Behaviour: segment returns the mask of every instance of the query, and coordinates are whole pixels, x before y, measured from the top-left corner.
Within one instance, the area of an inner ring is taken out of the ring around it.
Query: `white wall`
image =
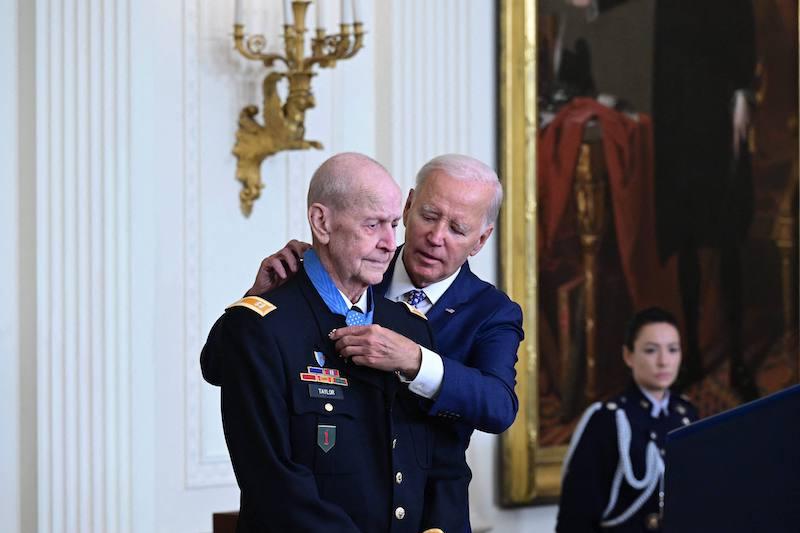
[[[17,129],[18,119],[15,110],[19,92],[17,74],[17,7],[15,3],[0,3],[0,64],[4,68],[0,73],[0,116],[10,117],[0,130],[0,208],[0,257],[4,258],[0,263],[0,291],[7,305],[0,306],[0,365],[8,370],[0,374],[0,419],[6,427],[0,437],[0,479],[0,515],[9,517],[9,525],[18,531],[20,526],[19,507],[20,498],[19,489],[20,475],[19,460],[20,410],[19,387],[19,351],[20,321],[17,314],[20,297],[17,287],[19,279],[19,247],[16,228],[18,216],[17,206],[19,165],[18,156]]]
[[[0,437],[0,513],[9,531],[35,531],[36,527],[36,338],[36,313],[35,254],[35,171],[33,158],[34,150],[34,50],[33,41],[34,11],[32,3],[21,2],[0,2],[0,115],[3,119],[0,128],[0,293],[3,303],[0,307],[0,400],[0,417],[3,427]]]
[[[384,162],[405,189],[411,187],[416,169],[432,156],[449,151],[469,153],[488,162],[495,161],[495,28],[492,3],[444,1],[366,2],[367,47],[354,58],[319,72],[312,83],[318,106],[307,113],[307,137],[323,142],[325,150],[283,153],[268,159],[261,168],[266,186],[249,220],[240,215],[232,149],[238,111],[245,104],[258,103],[262,67],[237,57],[231,49],[232,2],[129,0],[21,0],[1,3],[0,116],[16,117],[0,136],[0,288],[6,305],[0,308],[0,351],[4,372],[0,378],[3,421],[10,421],[0,443],[0,512],[11,519],[11,531],[170,531],[211,531],[210,512],[236,508],[238,501],[219,422],[218,391],[201,381],[197,358],[206,333],[225,305],[245,291],[261,258],[293,237],[308,238],[303,209],[306,185],[314,168],[330,154],[348,149],[365,152]],[[479,433],[468,454],[475,473],[471,501],[476,529],[552,531],[553,508],[500,510],[495,506],[497,438]],[[266,32],[270,48],[276,46],[281,2],[245,2],[248,28]],[[496,280],[495,240],[472,263],[485,279]]]

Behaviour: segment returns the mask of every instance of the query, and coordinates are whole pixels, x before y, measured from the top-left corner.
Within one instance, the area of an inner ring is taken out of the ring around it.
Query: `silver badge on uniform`
[[[316,349],[313,353],[316,361],[319,365],[320,367],[324,367],[325,365],[326,360],[325,355],[320,351],[316,351]]]

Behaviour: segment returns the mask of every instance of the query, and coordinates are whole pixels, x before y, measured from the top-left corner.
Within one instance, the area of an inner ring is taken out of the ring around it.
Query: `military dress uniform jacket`
[[[434,401],[418,398],[418,404],[432,419],[451,423],[436,425],[440,431],[436,449],[441,456],[458,462],[464,484],[469,484],[471,473],[466,462],[465,454],[474,428],[489,433],[501,433],[513,423],[518,409],[518,401],[515,391],[515,366],[519,344],[524,337],[521,308],[501,291],[476,276],[465,262],[455,280],[433,307],[427,313],[428,322],[434,333],[437,351],[442,357],[444,368],[443,382]],[[204,378],[211,384],[219,385],[226,352],[213,329],[201,355],[201,366]],[[374,287],[376,295],[384,296],[391,282],[395,264],[403,248],[399,248],[381,284]]]
[[[659,494],[663,487],[660,476],[663,471],[664,451],[667,432],[698,420],[697,411],[686,399],[674,393],[670,394],[668,413],[655,418],[651,416],[651,403],[636,385],[631,383],[624,393],[610,401],[597,403],[589,408],[578,426],[564,464],[564,475],[556,531],[562,533],[606,532],[625,533],[660,531]],[[650,481],[640,488],[634,488],[622,473],[618,490],[614,489],[614,479],[618,468],[625,470],[625,462],[629,464],[634,481]],[[620,518],[640,498],[644,498],[641,507],[620,523],[612,525],[602,523]],[[629,424],[629,447],[625,442],[625,430],[622,431],[622,446],[620,440],[620,417],[623,413]],[[628,449],[627,460],[621,463],[620,448]],[[651,487],[649,496],[642,495]],[[648,464],[654,471],[648,472]],[[586,427],[580,432],[583,423]]]
[[[453,283],[426,315],[434,334],[438,353],[443,357],[444,373],[443,382],[435,401],[424,402],[424,408],[432,416],[456,421],[463,448],[467,447],[473,429],[496,434],[502,433],[513,423],[518,409],[518,401],[515,391],[515,367],[518,347],[524,337],[521,308],[501,291],[476,276],[465,262]],[[211,384],[220,385],[225,349],[220,349],[213,329],[201,355],[201,366],[204,378]],[[376,295],[384,296],[391,282],[395,262],[400,255],[399,248],[382,282],[375,287]]]
[[[223,356],[215,370],[221,374],[223,427],[241,495],[238,532],[417,532],[436,526],[447,532],[463,529],[462,509],[466,507],[467,485],[434,457],[437,428],[419,407],[419,402],[393,374],[354,365],[338,357],[327,333],[344,325],[344,317],[331,313],[302,269],[291,281],[263,296],[276,308],[263,316],[245,307],[233,306],[217,321],[209,337],[214,355]],[[413,315],[405,306],[375,297],[373,321],[428,347],[433,344],[426,320]],[[300,375],[309,373],[309,367],[320,367],[346,381],[346,385],[303,381]],[[318,353],[325,359],[321,366]]]

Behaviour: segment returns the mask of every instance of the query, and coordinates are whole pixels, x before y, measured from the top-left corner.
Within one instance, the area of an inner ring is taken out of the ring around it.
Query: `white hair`
[[[492,168],[480,161],[469,156],[458,154],[445,154],[434,158],[424,165],[416,175],[416,186],[417,192],[421,189],[429,176],[436,172],[441,172],[457,180],[492,184],[494,188],[494,196],[484,215],[485,227],[496,221],[503,199],[503,189],[496,173]]]

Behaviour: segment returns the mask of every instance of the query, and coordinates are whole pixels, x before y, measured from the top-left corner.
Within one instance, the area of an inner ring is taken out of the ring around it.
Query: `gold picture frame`
[[[526,337],[520,347],[517,368],[517,393],[519,400],[519,411],[513,426],[500,437],[500,504],[505,507],[557,503],[561,487],[561,467],[567,445],[540,446],[539,395],[538,309],[537,236],[537,179],[536,172],[537,150],[537,0],[501,0],[498,5],[499,57],[498,115],[499,131],[498,167],[504,184],[506,198],[500,217],[499,233],[500,251],[500,283],[509,296],[522,307]],[[797,261],[798,239],[797,205],[793,211],[787,208],[789,224],[777,225],[775,230],[784,229],[783,241],[789,242],[784,260],[784,295],[791,284],[794,300],[797,296],[798,279],[791,279],[791,262]],[[783,313],[787,326],[796,328],[790,344],[797,345],[797,309],[788,307],[798,305],[785,300]],[[794,380],[800,381],[799,360]],[[779,236],[773,238],[779,248],[782,242]],[[796,157],[792,173],[798,174]],[[794,126],[796,135],[798,119],[794,117]]]
[[[501,503],[504,507],[556,501],[560,490],[560,470],[564,449],[540,450],[537,445],[538,417],[538,395],[536,378],[538,370],[536,326],[537,322],[536,287],[536,269],[528,266],[537,264],[536,249],[536,135],[537,127],[536,104],[536,46],[537,2],[533,0],[501,0],[499,10],[500,54],[500,173],[504,180],[506,198],[500,219],[501,277],[503,288],[522,307],[526,337],[520,346],[517,370],[517,393],[520,400],[516,422],[501,436]]]

